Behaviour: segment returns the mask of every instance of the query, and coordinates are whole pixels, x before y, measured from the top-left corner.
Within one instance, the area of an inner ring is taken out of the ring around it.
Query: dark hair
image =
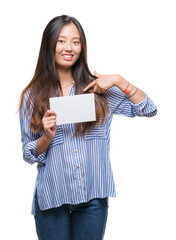
[[[41,45],[37,64],[33,78],[23,91],[21,97],[19,107],[19,111],[21,108],[25,93],[29,90],[29,93],[27,101],[27,110],[30,111],[31,109],[31,102],[32,104],[31,121],[30,126],[33,131],[37,133],[43,130],[42,121],[43,116],[47,109],[49,109],[49,98],[63,94],[59,77],[56,66],[55,59],[55,50],[58,37],[62,27],[67,24],[71,23],[75,24],[79,31],[81,44],[82,47],[80,55],[78,59],[72,67],[72,73],[75,83],[75,94],[84,94],[92,92],[94,91],[91,89],[85,93],[82,91],[90,82],[96,78],[90,71],[88,67],[87,60],[87,49],[86,38],[82,27],[78,21],[74,18],[66,15],[62,15],[54,18],[49,22],[45,29],[43,33]],[[97,124],[101,121],[103,123],[108,113],[108,105],[107,100],[105,94],[95,94],[96,120],[96,122],[77,123],[77,127],[76,132],[79,131],[83,134],[91,129],[90,128],[93,124]],[[57,91],[59,87],[60,91]]]

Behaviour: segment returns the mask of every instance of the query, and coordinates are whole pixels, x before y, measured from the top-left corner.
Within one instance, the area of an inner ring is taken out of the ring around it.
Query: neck
[[[73,76],[72,75],[71,68],[69,69],[58,69],[58,74],[60,79],[61,85],[66,85],[73,81]]]

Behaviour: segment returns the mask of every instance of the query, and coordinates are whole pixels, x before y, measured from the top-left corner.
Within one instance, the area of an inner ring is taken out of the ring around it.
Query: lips
[[[71,54],[64,54],[62,55],[64,59],[64,60],[69,61],[71,61],[73,59],[73,55]]]

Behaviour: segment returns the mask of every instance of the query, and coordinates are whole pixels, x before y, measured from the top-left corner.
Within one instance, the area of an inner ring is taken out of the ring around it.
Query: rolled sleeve
[[[39,139],[42,135],[42,133],[39,133],[37,134],[32,131],[30,127],[31,117],[26,110],[26,96],[25,94],[23,101],[22,107],[19,114],[20,122],[21,134],[21,138],[23,154],[23,159],[27,162],[31,164],[36,163],[34,162],[45,164],[47,155],[47,149],[46,151],[42,153],[37,157],[36,156],[37,143]]]
[[[151,117],[157,114],[157,109],[155,105],[146,93],[146,97],[144,100],[137,104],[135,104],[117,87],[113,87],[110,89],[108,89],[107,94],[106,92],[109,105],[109,107],[112,113],[113,114],[126,115],[124,116],[131,117],[140,116]]]
[[[36,157],[36,153],[37,143],[39,139],[38,139],[36,140],[35,140],[24,145],[23,152],[23,159],[27,162],[31,164],[35,163],[36,162],[41,164],[45,164],[46,162],[47,150],[39,155],[40,156]]]
[[[152,117],[156,115],[157,111],[157,109],[155,105],[152,100],[151,100],[147,94],[146,95],[145,93],[146,97],[144,100],[137,104],[134,104],[132,101],[131,104],[134,109],[135,109],[136,113],[137,116],[146,117]]]

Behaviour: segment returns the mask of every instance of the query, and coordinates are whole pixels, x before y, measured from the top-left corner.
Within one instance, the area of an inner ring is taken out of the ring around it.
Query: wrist
[[[116,87],[120,88],[121,92],[122,90],[123,92],[124,88],[125,90],[128,85],[128,81],[118,74],[116,74],[114,80],[114,86],[118,86]]]
[[[119,87],[119,85],[121,81],[120,77],[121,78],[122,77],[118,74],[114,74],[116,75],[112,75],[113,79],[113,86],[115,86]]]
[[[44,132],[43,136],[42,134],[43,140],[44,141],[47,143],[50,143],[53,139],[54,138],[50,136],[46,133],[48,132]]]

